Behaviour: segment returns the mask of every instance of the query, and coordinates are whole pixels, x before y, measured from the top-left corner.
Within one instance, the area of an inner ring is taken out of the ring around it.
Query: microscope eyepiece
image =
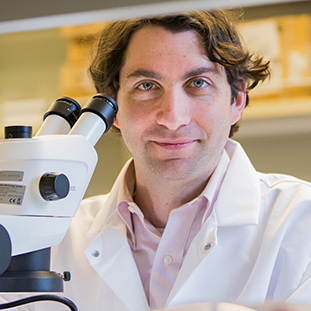
[[[48,111],[45,114],[43,119],[44,121],[42,125],[38,131],[36,136],[40,136],[52,134],[67,134],[76,122],[80,115],[81,107],[78,102],[73,99],[69,97],[64,96],[64,97],[59,98],[50,106]]]
[[[43,118],[44,120],[49,116],[53,114],[58,115],[64,118],[70,125],[72,127],[78,119],[80,115],[80,113],[81,107],[79,103],[72,98],[65,96],[57,99],[56,100],[45,114]]]
[[[6,126],[5,129],[5,139],[16,138],[32,138],[32,126],[15,125],[13,126]]]
[[[110,97],[106,95],[100,93],[93,96],[93,97],[86,105],[81,111],[81,114],[85,112],[91,112],[96,114],[100,117],[102,118],[106,125],[105,133],[106,132],[108,131],[115,120],[117,112],[118,112],[118,106],[115,100]]]
[[[95,94],[93,98],[88,101],[81,111],[80,117],[69,133],[69,135],[82,135],[94,146],[104,132],[105,133],[108,131],[115,120],[118,109],[117,103],[110,97],[106,95],[102,94]]]
[[[72,127],[79,117],[81,108],[80,104],[72,98],[64,96],[65,97],[58,98],[51,106],[44,116],[44,121],[48,116],[53,115],[58,115],[65,119],[70,125]]]

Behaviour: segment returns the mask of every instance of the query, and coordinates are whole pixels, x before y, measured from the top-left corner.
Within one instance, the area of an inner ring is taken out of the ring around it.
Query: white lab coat
[[[167,307],[202,302],[229,302],[247,305],[261,304],[271,300],[279,302],[311,303],[311,184],[285,175],[267,175],[256,172],[240,145],[230,139],[226,147],[231,161],[212,213],[192,242],[173,288],[167,302]],[[72,299],[78,306],[80,311],[97,311],[101,310],[118,311],[147,311],[149,308],[136,266],[127,239],[125,225],[116,212],[116,205],[119,189],[128,163],[120,174],[110,194],[91,198],[83,202],[64,241],[53,251],[53,268],[59,272],[70,269],[73,279],[64,285],[66,289],[64,295]],[[34,310],[68,310],[46,304],[44,308]]]

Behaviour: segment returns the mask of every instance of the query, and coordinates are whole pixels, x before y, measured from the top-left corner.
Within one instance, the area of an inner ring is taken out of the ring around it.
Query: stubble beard
[[[182,158],[159,159],[153,156],[149,148],[145,146],[145,164],[150,173],[151,174],[160,181],[173,181],[175,182],[180,181],[184,183],[189,182],[194,179],[202,177],[207,178],[210,173],[214,170],[214,167],[211,169],[208,168],[215,165],[211,162],[215,162],[210,156],[211,153],[208,148],[206,151],[201,145],[200,150],[190,157]]]

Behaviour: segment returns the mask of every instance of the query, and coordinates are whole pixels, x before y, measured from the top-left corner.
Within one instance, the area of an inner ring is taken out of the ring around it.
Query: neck
[[[164,228],[168,220],[171,211],[192,200],[198,196],[205,188],[209,178],[205,177],[211,174],[197,180],[189,180],[185,181],[185,179],[177,180],[165,180],[152,176],[152,178],[145,178],[136,172],[136,188],[134,200],[135,202],[140,208],[147,220],[157,228]]]

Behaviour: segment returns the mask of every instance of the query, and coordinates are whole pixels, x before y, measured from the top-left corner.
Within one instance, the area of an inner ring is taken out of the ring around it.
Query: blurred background
[[[266,59],[271,60],[272,78],[250,93],[250,106],[245,110],[239,131],[234,138],[242,144],[258,171],[289,174],[311,181],[311,1],[286,2],[274,1],[276,3],[261,5],[253,5],[244,8],[244,13],[238,23],[246,44],[250,50],[261,55]],[[55,99],[62,96],[74,97],[82,106],[96,92],[87,74],[87,70],[98,33],[105,27],[105,22],[97,21],[95,23],[57,27],[41,27],[48,29],[21,31],[12,31],[0,33],[0,138],[3,138],[3,126],[21,124],[32,125],[35,133],[41,124],[44,113]],[[86,196],[90,196],[108,192],[120,169],[130,156],[120,137],[113,133],[104,134],[95,147],[99,155],[99,161]]]

